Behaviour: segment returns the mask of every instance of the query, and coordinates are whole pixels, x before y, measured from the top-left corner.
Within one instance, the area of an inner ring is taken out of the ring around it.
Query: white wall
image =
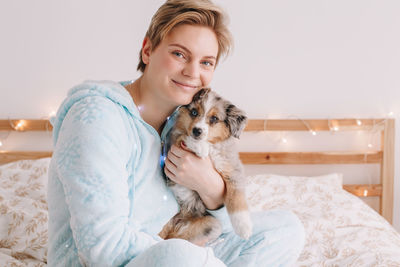
[[[233,54],[219,66],[212,85],[219,92],[247,111],[250,118],[287,118],[292,115],[302,118],[373,117],[382,118],[392,111],[398,125],[400,113],[400,1],[394,0],[330,0],[242,1],[217,0],[230,14],[232,31],[235,38],[235,48]],[[135,71],[141,42],[153,13],[163,1],[157,0],[137,1],[129,0],[95,0],[78,1],[44,0],[30,1],[0,1],[0,118],[43,118],[58,107],[70,87],[86,79],[101,79],[124,80],[136,78],[139,74]],[[272,166],[267,171],[282,171],[292,174],[316,174],[333,170],[331,166],[313,171],[307,166],[280,167]],[[396,162],[394,226],[400,231],[400,186],[399,161]],[[338,166],[339,170],[354,178],[379,173],[373,165],[367,171],[347,166]],[[50,135],[44,134],[29,145],[34,149],[47,149],[51,147]],[[21,135],[12,134],[4,142],[3,149],[15,149],[23,145],[19,139]],[[400,151],[400,132],[396,131],[396,160]],[[350,148],[365,144],[365,136],[356,139]],[[303,137],[302,145],[316,144],[310,137]],[[277,141],[275,147],[286,149]],[[6,136],[0,133],[0,140]]]

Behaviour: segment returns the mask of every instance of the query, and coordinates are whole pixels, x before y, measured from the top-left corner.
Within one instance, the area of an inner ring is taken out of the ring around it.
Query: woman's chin
[[[192,100],[194,95],[197,91],[192,90],[194,91],[190,92],[177,92],[173,98],[177,105],[185,105],[189,104]]]
[[[194,96],[191,96],[187,97],[183,98],[183,97],[177,101],[177,106],[183,105],[187,105],[192,101],[192,97]]]

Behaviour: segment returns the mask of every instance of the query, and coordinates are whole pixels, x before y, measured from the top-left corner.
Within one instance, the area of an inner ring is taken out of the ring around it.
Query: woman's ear
[[[149,37],[146,36],[143,41],[142,46],[141,54],[143,63],[147,65],[149,62],[150,54],[152,50],[151,48],[152,48],[151,42],[149,38]]]

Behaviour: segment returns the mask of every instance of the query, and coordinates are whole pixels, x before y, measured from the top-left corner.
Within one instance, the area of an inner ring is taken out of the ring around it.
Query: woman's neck
[[[145,79],[141,75],[141,77],[131,84],[127,85],[126,88],[132,97],[134,102],[138,108],[141,116],[143,120],[153,127],[160,135],[163,128],[161,128],[168,116],[174,111],[175,107],[170,105],[166,105],[157,95],[154,95],[155,90],[151,90],[151,89]]]

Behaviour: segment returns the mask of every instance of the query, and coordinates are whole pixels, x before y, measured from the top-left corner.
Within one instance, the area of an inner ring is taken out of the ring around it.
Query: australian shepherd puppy
[[[235,142],[234,138],[238,138],[246,124],[247,119],[243,111],[219,96],[207,87],[195,94],[191,103],[181,107],[175,124],[169,135],[167,149],[174,143],[180,147],[181,141],[190,150],[200,157],[205,157],[209,155],[217,172],[222,176],[226,186],[226,193],[224,197],[224,202],[230,217],[231,223],[235,231],[241,238],[248,239],[253,231],[244,191],[244,174],[242,165],[235,147]],[[175,238],[182,238],[198,245],[203,245],[216,239],[221,233],[221,226],[218,220],[209,214],[198,193],[167,179],[167,183],[173,192],[180,206],[180,212],[173,217],[163,228],[159,235],[164,239]]]

